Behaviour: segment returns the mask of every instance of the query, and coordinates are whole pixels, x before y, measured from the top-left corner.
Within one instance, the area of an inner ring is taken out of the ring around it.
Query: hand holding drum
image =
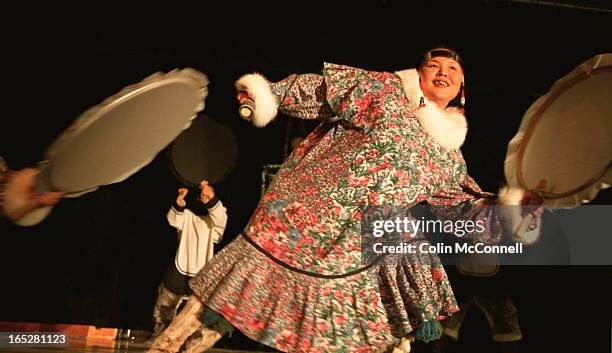
[[[179,136],[205,106],[204,102],[208,94],[208,77],[204,74],[189,67],[168,72],[156,72],[137,83],[128,86],[82,113],[47,149],[44,162],[39,163],[36,170],[27,170],[12,180],[12,184],[7,186],[4,210],[17,225],[32,226],[42,221],[61,197],[72,198],[94,191],[103,186],[121,182],[151,162],[157,154]]]
[[[240,90],[238,93],[237,98],[240,103],[239,113],[240,117],[247,121],[250,121],[255,109],[255,103],[246,90]]]

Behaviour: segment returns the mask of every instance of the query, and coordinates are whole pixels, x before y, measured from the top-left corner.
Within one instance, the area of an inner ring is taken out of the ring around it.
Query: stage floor
[[[90,325],[68,324],[60,324],[0,321],[0,353],[31,353],[46,352],[69,353],[137,353],[146,352],[151,344],[149,340],[151,331],[96,327]],[[206,351],[214,353],[273,353],[278,351],[255,342],[237,347],[226,346],[232,337],[225,337],[217,343],[217,347]],[[64,344],[52,346],[42,346],[18,344],[21,337],[32,340],[36,337],[39,342],[47,337],[59,337]]]
[[[60,353],[140,353],[146,352],[150,345],[150,343],[117,341],[112,339],[102,340],[92,344],[91,340],[77,339],[71,338],[70,347],[5,347],[7,346],[0,347],[0,352],[5,353],[40,353],[45,352],[49,353],[53,352]],[[265,353],[252,350],[233,350],[212,348],[206,352],[215,353]]]

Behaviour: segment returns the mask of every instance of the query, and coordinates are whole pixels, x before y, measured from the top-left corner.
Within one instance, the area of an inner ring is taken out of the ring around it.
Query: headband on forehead
[[[454,52],[447,49],[434,49],[429,51],[425,54],[424,61],[430,60],[431,58],[438,57],[444,57],[452,59],[456,61],[461,65],[463,65],[462,59],[459,56],[459,55]]]

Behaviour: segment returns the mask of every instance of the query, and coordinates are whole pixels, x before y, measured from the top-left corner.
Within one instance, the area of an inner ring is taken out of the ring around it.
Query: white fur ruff
[[[498,197],[498,204],[503,205],[521,205],[521,200],[523,199],[525,192],[522,188],[516,187],[509,187],[505,186],[507,187],[503,187],[499,190]]]
[[[539,240],[540,236],[541,217],[537,220],[537,228],[528,231],[528,227],[534,217],[529,214],[522,217],[521,202],[526,191],[518,187],[502,187],[499,192],[497,203],[499,206],[500,217],[504,228],[504,232],[514,241],[529,245],[534,243]]]
[[[276,117],[278,109],[278,105],[275,97],[271,90],[269,81],[260,74],[256,73],[243,75],[237,80],[235,85],[238,90],[246,90],[249,95],[255,102],[255,109],[251,120],[253,124],[258,127],[264,127]]]
[[[416,110],[415,114],[417,119],[427,133],[433,137],[439,145],[446,149],[455,149],[460,147],[464,142],[467,132],[467,122],[465,117],[456,108],[452,107],[443,110],[425,97],[420,87],[418,73],[416,69],[409,69],[396,72],[402,83],[403,89],[410,103],[414,105]],[[426,107],[418,108],[422,98]]]

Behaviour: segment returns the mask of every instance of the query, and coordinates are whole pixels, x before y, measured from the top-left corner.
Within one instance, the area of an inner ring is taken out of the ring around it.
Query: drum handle
[[[240,106],[239,110],[239,114],[241,118],[247,121],[250,121],[255,109],[255,103],[252,99],[246,98]]]
[[[44,162],[40,162],[38,166],[39,173],[36,175],[35,186],[35,191],[40,194],[44,194],[53,190],[51,183],[51,174],[49,166],[48,168],[48,163]]]

